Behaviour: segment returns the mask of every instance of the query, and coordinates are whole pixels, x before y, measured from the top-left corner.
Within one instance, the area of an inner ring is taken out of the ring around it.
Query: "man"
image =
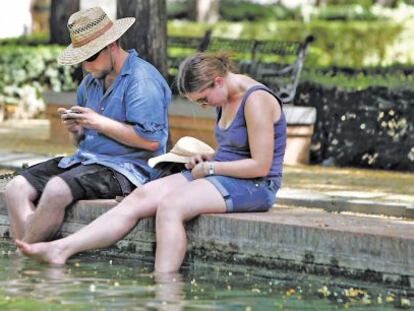
[[[150,179],[154,172],[147,164],[148,158],[164,153],[168,134],[167,106],[171,98],[171,91],[160,73],[150,64],[139,58],[135,50],[124,51],[119,45],[118,40],[134,22],[135,18],[127,18],[111,21],[101,8],[94,8],[74,13],[67,22],[72,42],[58,57],[58,63],[62,65],[71,65],[82,63],[84,71],[88,72],[77,90],[77,105],[68,110],[62,108],[58,109],[63,123],[72,135],[78,147],[75,153],[68,157],[52,159],[29,168],[13,179],[6,187],[6,200],[13,238],[32,243],[50,239],[58,230],[63,220],[66,207],[75,201],[81,199],[113,198],[127,194]]]

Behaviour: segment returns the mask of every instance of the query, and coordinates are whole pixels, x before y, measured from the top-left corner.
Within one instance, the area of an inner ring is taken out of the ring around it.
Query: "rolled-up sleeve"
[[[126,116],[127,122],[133,126],[136,133],[142,138],[153,141],[163,141],[168,134],[167,125],[166,92],[160,83],[154,79],[143,79],[136,81],[132,81],[128,89],[125,102],[126,106]]]

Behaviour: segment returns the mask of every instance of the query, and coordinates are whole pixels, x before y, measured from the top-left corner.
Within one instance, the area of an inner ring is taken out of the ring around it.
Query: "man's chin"
[[[103,72],[91,72],[91,75],[96,79],[100,79],[104,78],[106,74]]]

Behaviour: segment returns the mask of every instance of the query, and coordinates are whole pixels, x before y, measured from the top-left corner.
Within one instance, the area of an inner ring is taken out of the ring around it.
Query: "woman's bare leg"
[[[202,179],[200,179],[184,185],[165,196],[158,207],[156,219],[156,232],[157,242],[155,266],[156,272],[160,273],[177,271],[180,267],[184,258],[187,248],[187,239],[184,226],[184,222],[189,220],[201,214],[212,213],[224,213],[226,210],[225,202],[219,191],[209,182]]]
[[[63,264],[72,255],[82,251],[106,247],[110,246],[122,238],[133,229],[139,219],[154,215],[162,197],[174,189],[188,183],[187,179],[180,174],[176,174],[148,183],[143,186],[138,188],[115,207],[111,209],[77,232],[62,239],[46,243],[28,244],[20,241],[16,241],[17,245],[24,254],[42,262],[57,264]]]

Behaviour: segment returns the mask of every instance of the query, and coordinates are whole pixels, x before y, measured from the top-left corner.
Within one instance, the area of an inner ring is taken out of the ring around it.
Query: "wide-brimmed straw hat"
[[[186,136],[179,139],[173,147],[168,153],[149,159],[148,163],[150,167],[155,167],[159,163],[164,162],[187,163],[191,156],[198,155],[204,155],[211,156],[214,154],[215,150],[205,143],[193,137]]]
[[[72,43],[58,56],[58,63],[62,65],[73,65],[84,61],[98,52],[108,45],[119,39],[135,21],[135,17],[129,17],[120,19],[113,21],[109,18],[102,8],[98,7],[83,10],[75,13],[70,16],[67,27],[68,27]]]

